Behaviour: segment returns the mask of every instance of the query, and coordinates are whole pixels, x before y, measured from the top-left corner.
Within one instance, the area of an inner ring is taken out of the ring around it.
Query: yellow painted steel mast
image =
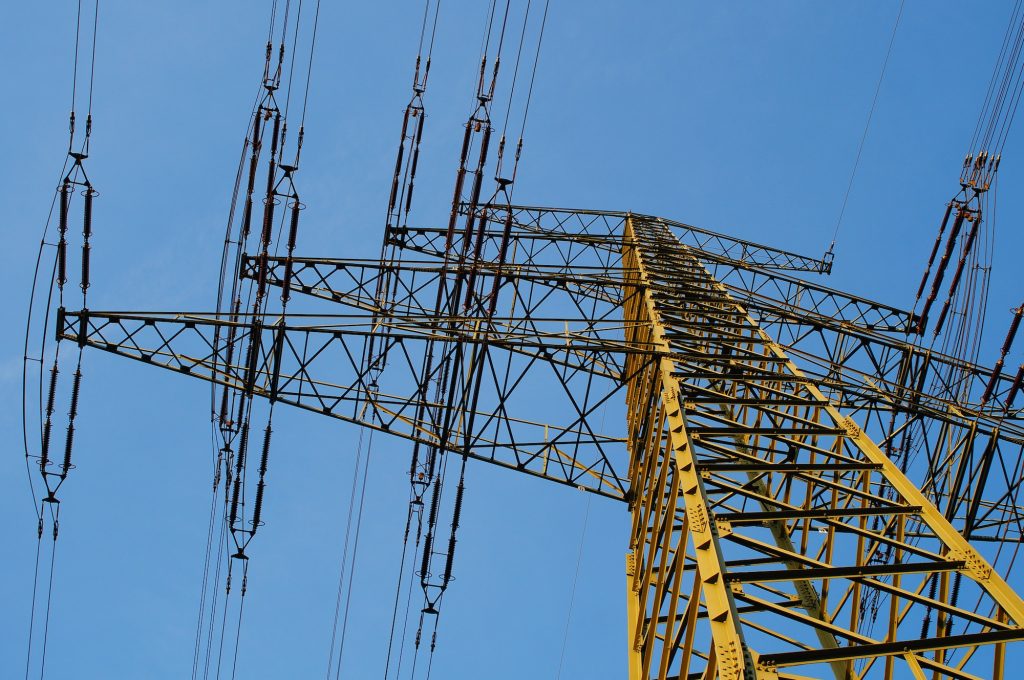
[[[962,669],[984,645],[995,647],[990,677],[1003,677],[1004,643],[1024,639],[1024,602],[862,429],[834,405],[696,258],[664,225],[630,217],[625,224],[623,266],[636,289],[624,306],[631,341],[659,346],[659,357],[631,375],[628,397],[632,532],[627,568],[631,678],[683,678],[702,667],[701,677],[742,678],[822,677],[831,670],[837,678],[865,677],[874,666],[884,666],[884,677],[975,677]],[[872,636],[861,633],[862,601],[868,591],[877,591],[886,602],[883,630]],[[994,614],[984,617],[957,607],[950,584],[956,574],[960,593],[985,600]],[[935,610],[934,627],[913,631],[925,609]],[[933,579],[940,581],[937,595],[922,594]],[[906,541],[908,526],[919,536],[913,546]],[[954,650],[963,652],[956,662],[946,657]],[[632,354],[626,363],[648,361]]]

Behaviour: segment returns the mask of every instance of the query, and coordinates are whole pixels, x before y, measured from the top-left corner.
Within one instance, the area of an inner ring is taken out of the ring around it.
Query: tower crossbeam
[[[635,678],[718,677],[883,676],[899,667],[916,676],[979,677],[998,669],[1006,643],[1023,639],[1024,604],[999,576],[1007,557],[983,546],[1024,538],[1024,513],[1017,503],[1015,470],[1024,453],[1024,421],[1007,399],[1013,380],[997,373],[991,398],[983,405],[977,398],[994,371],[924,349],[914,340],[914,314],[796,277],[793,272],[825,273],[828,263],[646,215],[485,205],[478,210],[478,247],[456,263],[445,259],[443,229],[390,227],[388,256],[375,260],[260,255],[240,258],[239,276],[292,297],[286,313],[154,313],[60,310],[59,337],[237,390],[624,502],[633,514],[629,561],[630,666]],[[431,347],[465,347],[459,391],[478,398],[441,401],[431,396],[447,365],[423,360]],[[435,300],[455,281],[465,289],[441,317]]]

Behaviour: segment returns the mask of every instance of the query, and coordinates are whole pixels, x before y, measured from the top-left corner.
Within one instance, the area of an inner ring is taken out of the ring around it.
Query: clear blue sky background
[[[636,211],[658,214],[810,254],[822,253],[834,227],[899,2],[553,2],[516,197],[523,203]],[[265,2],[133,2],[106,0],[101,13],[91,174],[97,187],[92,308],[208,311],[213,305],[219,250],[237,156],[262,65]],[[50,678],[180,678],[189,673],[210,484],[207,386],[99,352],[88,354],[76,468],[66,487],[48,666]],[[945,203],[952,195],[1012,3],[908,0],[842,230],[830,285],[899,305],[909,305]],[[20,438],[21,332],[35,250],[65,149],[74,2],[7,3],[0,32],[6,91],[0,119],[6,150],[0,171],[1,281],[9,318],[0,341],[0,425],[5,433],[0,479],[0,677],[21,677],[36,534]],[[587,498],[578,492],[477,465],[472,469],[453,589],[447,599],[434,678],[556,677]],[[300,183],[306,204],[299,253],[372,258],[378,249],[402,109],[407,97],[421,6],[402,2],[345,3],[325,1]],[[283,412],[278,416],[265,528],[255,544],[239,673],[244,678],[316,677],[324,674],[357,430],[310,415]],[[407,493],[407,444],[376,438],[345,666],[348,677],[379,677]],[[625,507],[593,499],[561,677],[619,678],[625,672]],[[423,224],[444,220],[472,83],[485,2],[444,0],[440,20],[416,215]],[[995,350],[1019,296],[1024,145],[1012,134],[1001,171],[994,284],[987,346]]]

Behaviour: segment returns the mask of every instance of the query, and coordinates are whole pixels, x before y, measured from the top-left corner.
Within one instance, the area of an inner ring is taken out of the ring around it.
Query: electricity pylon
[[[630,678],[733,678],[880,677],[1003,678],[1007,644],[1024,640],[1024,602],[1002,578],[1023,533],[1016,496],[1024,450],[1024,418],[1012,405],[1021,381],[999,373],[984,400],[992,370],[928,350],[915,341],[919,319],[912,313],[821,286],[796,274],[827,274],[830,263],[667,220],[638,214],[484,204],[463,210],[466,229],[389,226],[380,260],[243,256],[237,275],[293,297],[286,312],[142,313],[61,310],[57,320],[59,337],[214,383],[219,386],[358,424],[413,441],[412,483],[423,493],[436,477],[437,455],[485,461],[622,502],[632,516],[632,531],[624,540]]]

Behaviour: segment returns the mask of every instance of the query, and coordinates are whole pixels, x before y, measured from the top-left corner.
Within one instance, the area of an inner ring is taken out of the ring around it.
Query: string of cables
[[[397,280],[395,266],[402,235],[406,231],[413,201],[421,145],[427,116],[425,102],[440,9],[440,0],[424,1],[412,81],[412,93],[404,111],[398,148],[389,196],[380,256],[380,271],[376,283],[373,327],[383,332],[369,335],[363,350],[361,385],[365,398],[360,418],[373,417],[377,414],[375,400],[379,390],[378,381],[387,363],[390,344],[386,336],[388,325],[379,323],[394,313]],[[327,667],[327,677],[341,677],[358,548],[373,435],[371,429],[367,447],[363,448],[363,432],[360,433],[343,543]],[[409,534],[415,520],[417,526],[422,524],[422,475],[416,476],[418,444],[410,467],[411,495],[401,557],[385,676],[388,672],[395,634],[395,623],[399,605],[399,597],[407,564]],[[418,532],[415,545],[419,545],[420,537]]]
[[[211,388],[211,411],[214,460],[210,510],[193,650],[192,678],[220,677],[230,669],[232,679],[237,674],[245,598],[248,589],[250,544],[261,526],[273,429],[273,416],[282,374],[282,352],[300,215],[304,207],[295,182],[301,159],[320,8],[318,0],[311,19],[303,14],[303,0],[272,0],[262,74],[250,118],[231,195],[217,297],[217,318],[228,321],[226,332],[218,326],[213,343],[213,370],[239,375],[240,380]],[[297,135],[288,137],[293,90],[302,103]],[[279,266],[283,272],[280,298],[275,303],[269,294],[271,269]],[[249,449],[259,449],[255,472]],[[257,404],[256,391],[269,397]]]
[[[58,494],[72,468],[75,429],[82,384],[82,344],[70,349],[62,345],[65,304],[71,300],[66,287],[75,256],[70,236],[73,206],[80,203],[82,237],[79,260],[81,304],[85,313],[91,272],[90,262],[94,198],[98,195],[86,171],[85,162],[89,156],[93,122],[93,103],[99,11],[99,0],[78,0],[75,11],[75,33],[72,69],[68,144],[55,195],[51,202],[37,254],[26,321],[23,360],[22,393],[23,444],[36,524],[37,541],[25,662],[25,679],[37,671],[40,678],[45,676],[61,506]],[[66,423],[63,451],[56,445],[58,422]],[[59,329],[54,343],[48,341],[50,323],[55,317]],[[69,403],[66,422],[57,413],[57,403]],[[83,127],[77,114],[84,99],[86,114]],[[52,229],[55,210],[57,217],[56,235]],[[43,537],[47,532],[51,538],[45,546]],[[89,61],[80,64],[83,53]]]
[[[1001,416],[1007,416],[1024,376],[1024,367],[1014,380],[999,381],[1002,367],[1020,323],[1021,308],[1015,309],[998,364],[990,376],[978,376],[968,367],[978,362],[985,322],[995,241],[995,213],[999,166],[1024,86],[1024,2],[1015,1],[961,171],[958,191],[947,204],[915,297],[913,326],[907,333],[915,335],[914,344],[963,361],[949,361],[946,368],[930,376],[930,385],[904,386],[898,398],[914,403],[923,392],[961,403],[976,403],[983,407],[1001,389]],[[889,453],[904,471],[916,464],[924,466],[925,480],[921,488],[951,517],[964,511],[969,518],[976,515],[980,498],[968,498],[969,488],[964,475],[952,476],[946,473],[947,462],[939,450],[926,450],[924,445],[928,438],[928,424],[904,416],[901,424],[894,408],[885,442]],[[992,463],[993,451],[971,452],[961,467],[985,475]],[[921,636],[950,634],[950,630],[933,630],[932,610],[928,608],[922,618]],[[951,604],[957,605],[960,576],[953,579]],[[933,577],[928,584],[928,595],[934,598],[939,580]],[[969,539],[973,520],[966,525]]]
[[[547,2],[540,18],[529,3],[494,2],[487,7],[479,67],[469,116],[465,125],[433,311],[434,323],[450,338],[459,327],[470,324],[474,333],[486,340],[504,283],[512,224],[511,197],[517,173],[548,12]],[[443,600],[454,577],[453,566],[466,489],[466,453],[475,444],[474,429],[483,371],[488,362],[486,341],[472,345],[431,340],[426,348],[420,374],[418,422],[433,434],[434,445],[414,444],[410,470],[410,497],[384,677],[431,677]],[[505,48],[514,26],[520,26],[512,75],[506,89],[497,89]],[[498,96],[508,96],[494,165],[488,162],[492,139],[492,107]],[[412,611],[411,603],[417,575],[423,602],[415,623],[410,661],[405,658]],[[528,88],[517,88],[527,40],[536,41]],[[508,132],[518,117],[519,133],[511,168],[507,164]],[[493,171],[494,190],[482,201],[489,168]],[[450,470],[451,454],[456,454],[457,482],[452,491],[455,469]],[[503,225],[499,237],[486,228],[492,223]],[[444,529],[442,517],[451,517]]]
[[[917,344],[923,344],[932,318],[930,348],[971,363],[977,362],[985,320],[994,243],[995,210],[999,167],[1024,84],[1024,3],[1018,0],[1013,7],[961,173],[959,190],[946,207],[915,298],[916,326]],[[970,372],[952,365],[948,372],[933,378],[932,388],[954,400],[967,401],[977,397],[972,393],[979,388]],[[905,430],[899,452],[904,464],[908,464],[916,447],[912,433]],[[986,385],[980,399],[981,403],[989,401],[994,387]],[[955,260],[956,265],[946,287],[946,275]],[[940,297],[944,299],[936,317],[933,313]]]
[[[397,252],[411,212],[426,117],[425,97],[430,73],[441,0],[426,0],[423,7],[410,99],[405,108],[389,197],[380,257],[381,270],[376,282],[373,328],[381,328],[383,333],[370,335],[363,349],[361,385],[365,397],[360,419],[375,418],[379,378],[387,363],[390,344],[386,336],[388,326],[379,322],[393,313],[397,279],[394,275]],[[339,568],[338,587],[327,662],[327,677],[341,677],[358,548],[373,435],[372,430],[365,450],[361,431],[359,440]],[[421,523],[422,495],[414,481],[408,520],[406,526],[400,572],[405,571],[409,532],[415,515]],[[412,467],[417,468],[415,450]],[[394,617],[392,623],[392,642],[394,637]],[[404,576],[399,573],[400,588]],[[397,594],[394,611],[398,610]]]
[[[452,569],[465,490],[466,455],[458,457],[458,483],[453,493],[448,472],[449,452],[466,451],[473,444],[472,433],[484,354],[478,347],[470,350],[446,340],[429,339],[425,345],[417,386],[417,404],[414,420],[434,443],[414,442],[409,469],[410,489],[384,672],[384,677],[430,677],[443,597],[453,579]],[[498,150],[493,197],[502,197],[507,207],[511,201],[511,187],[517,170],[547,10],[541,20],[529,89],[526,96],[511,179],[502,176],[506,132],[513,114],[513,100],[524,46],[529,33],[530,1],[520,6],[493,0],[487,5],[479,68],[469,117],[465,125],[433,311],[435,330],[455,330],[472,313],[478,314],[477,331],[485,333],[494,310],[503,277],[497,275],[489,293],[478,286],[478,266],[486,257],[500,269],[508,249],[509,229],[494,253],[489,251],[484,227],[492,216],[495,198],[482,202],[493,130],[491,115],[508,31],[521,10],[522,24],[502,135]],[[413,197],[426,116],[425,97],[440,11],[440,0],[426,0],[421,17],[411,96],[404,113],[389,197],[374,305],[374,327],[382,330],[369,338],[364,348],[362,386],[366,399],[361,419],[374,418],[378,381],[388,362],[387,324],[377,323],[394,313],[397,259],[401,258]],[[349,606],[353,588],[369,454],[360,439],[356,467],[363,470],[361,486],[354,483],[349,504],[326,677],[342,678]],[[406,657],[414,591],[420,590],[423,600],[413,638],[411,660]],[[450,512],[445,551],[436,547],[445,544],[441,517]],[[430,650],[424,662],[419,652],[428,645]],[[451,338],[452,332],[435,334]]]

